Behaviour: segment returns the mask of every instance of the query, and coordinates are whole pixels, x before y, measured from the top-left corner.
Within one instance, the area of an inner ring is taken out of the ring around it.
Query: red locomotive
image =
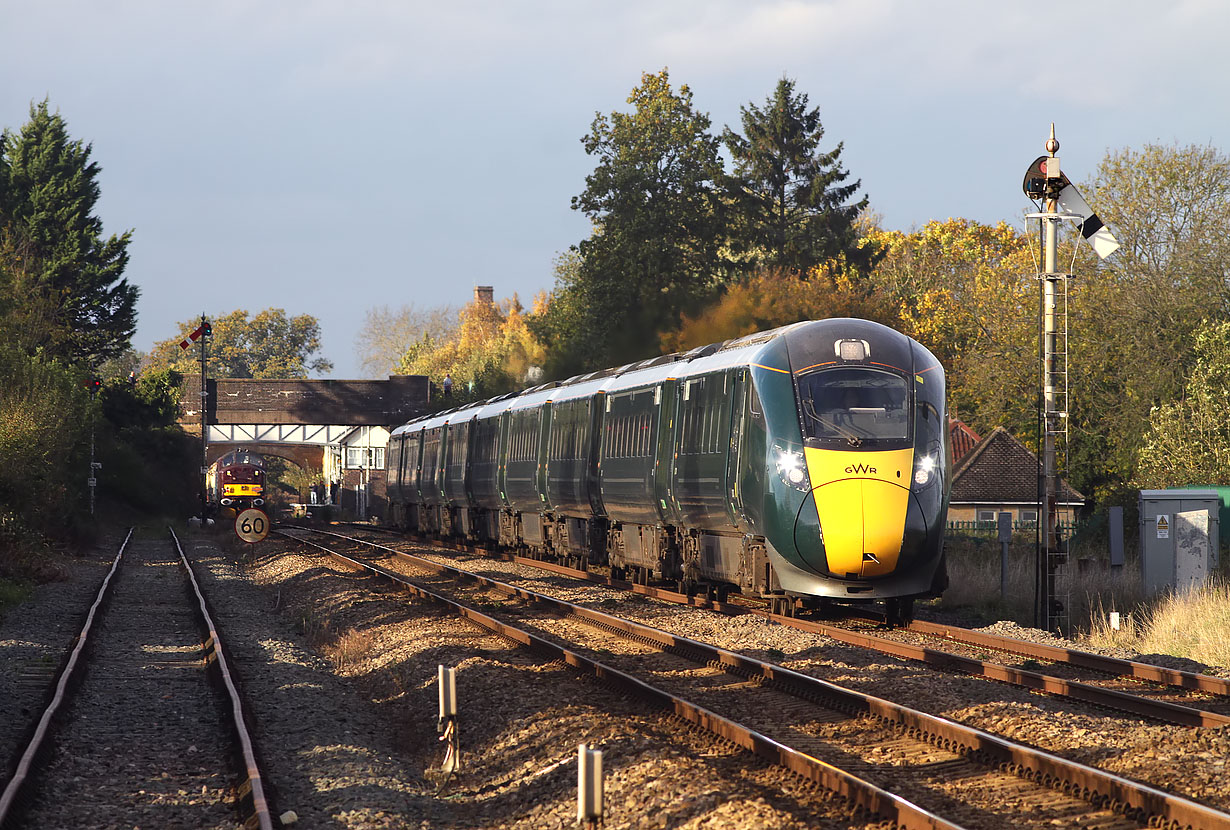
[[[229,509],[238,512],[251,507],[263,507],[266,499],[266,472],[264,456],[241,449],[227,453],[214,462],[207,471],[206,482],[207,496],[214,510]]]

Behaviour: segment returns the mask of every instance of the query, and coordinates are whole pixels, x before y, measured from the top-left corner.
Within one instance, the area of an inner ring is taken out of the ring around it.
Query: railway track
[[[850,799],[855,804],[903,827],[1016,827],[1093,826],[1110,828],[1152,826],[1230,827],[1230,815],[1196,802],[975,729],[791,671],[739,653],[721,649],[440,564],[366,540],[343,537],[349,544],[365,546],[370,555],[360,556],[306,540],[302,531],[289,534],[350,564],[399,583],[405,589],[452,605],[463,616],[495,632],[647,698],[688,720]],[[438,582],[464,581],[468,602],[444,594]],[[515,609],[489,600],[496,595],[516,602]]]
[[[1230,679],[1162,667],[957,627],[915,620],[904,630],[886,631],[857,616],[834,622],[775,613],[758,602],[717,600],[619,580],[597,573],[519,556],[491,552],[470,546],[429,540],[417,540],[436,548],[479,553],[574,579],[621,589],[664,601],[695,606],[730,615],[752,614],[773,622],[902,659],[921,662],[938,669],[983,677],[1133,715],[1183,726],[1222,728],[1230,725]]]
[[[46,707],[32,726],[29,740],[10,765],[12,772],[0,797],[0,827],[146,827],[273,828],[273,820],[235,683],[203,594],[173,530],[166,539],[137,539],[130,530],[102,583],[71,650],[51,684]]]

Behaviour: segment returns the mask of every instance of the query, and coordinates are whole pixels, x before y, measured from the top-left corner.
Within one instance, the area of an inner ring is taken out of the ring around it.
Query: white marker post
[[[587,824],[592,827],[602,823],[603,815],[603,785],[602,752],[598,750],[590,750],[584,743],[578,746],[578,810],[577,819],[579,824]]]
[[[441,767],[445,776],[437,792],[442,792],[450,777],[460,767],[460,757],[459,738],[457,726],[457,708],[455,668],[447,668],[441,664],[438,669],[439,709],[438,731],[440,735],[439,740],[447,743],[446,755]]]

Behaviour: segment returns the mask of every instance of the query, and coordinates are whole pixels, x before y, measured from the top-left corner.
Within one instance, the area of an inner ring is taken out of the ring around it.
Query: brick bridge
[[[209,429],[206,464],[237,447],[287,458],[302,467],[322,467],[325,447],[338,441],[354,427],[378,425],[392,428],[426,411],[430,392],[426,376],[390,376],[387,380],[233,379],[206,379],[207,408],[204,416]],[[186,430],[200,435],[200,375],[185,375],[181,388],[180,423]]]

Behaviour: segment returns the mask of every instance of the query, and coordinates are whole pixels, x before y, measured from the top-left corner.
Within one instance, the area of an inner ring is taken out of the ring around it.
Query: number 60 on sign
[[[235,530],[240,539],[249,543],[256,543],[266,538],[270,529],[270,523],[267,514],[260,509],[250,508],[244,510],[237,515],[235,522]]]

